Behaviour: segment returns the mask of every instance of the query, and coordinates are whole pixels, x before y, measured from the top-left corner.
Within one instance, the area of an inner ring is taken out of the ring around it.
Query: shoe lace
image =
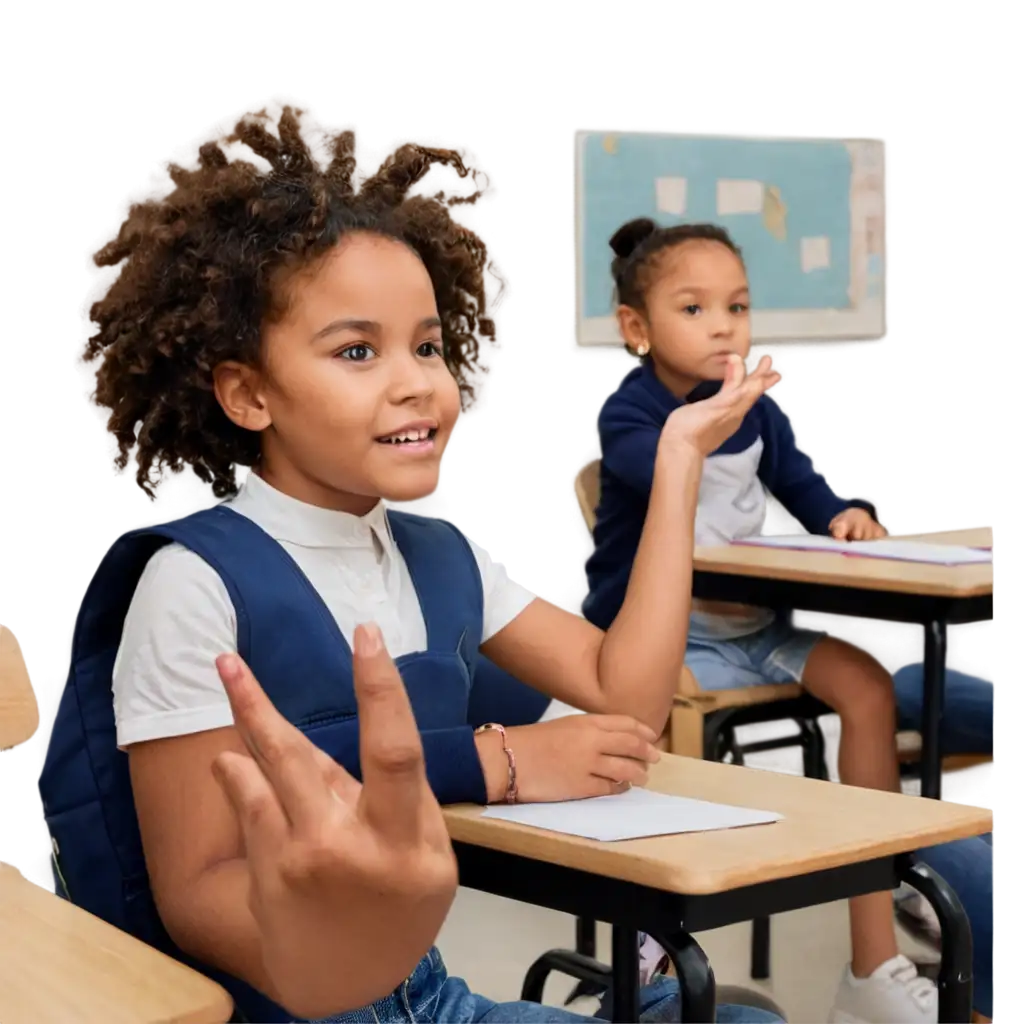
[[[916,966],[909,960],[901,956],[891,973],[892,980],[902,986],[909,996],[922,1008],[927,1008],[937,1000],[937,990],[930,980],[919,975]]]

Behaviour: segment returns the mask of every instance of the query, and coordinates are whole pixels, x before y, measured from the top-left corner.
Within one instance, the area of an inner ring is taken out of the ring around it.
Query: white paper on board
[[[660,177],[655,180],[656,203],[658,211],[678,216],[685,214],[687,197],[687,179],[683,177]]]
[[[718,215],[747,214],[760,214],[764,206],[765,187],[763,182],[752,180],[739,180],[721,179],[717,181],[716,196],[716,206]]]
[[[809,273],[816,270],[829,268],[831,262],[830,257],[830,239],[826,236],[819,236],[815,237],[801,237],[801,265],[803,273]]]

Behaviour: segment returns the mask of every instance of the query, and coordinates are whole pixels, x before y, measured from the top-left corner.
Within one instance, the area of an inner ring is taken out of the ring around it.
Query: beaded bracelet
[[[514,804],[517,800],[518,792],[516,762],[514,753],[508,745],[506,731],[503,725],[496,723],[487,723],[480,727],[476,732],[497,731],[501,739],[503,750],[507,758],[509,770],[508,784],[504,800],[509,804]]]

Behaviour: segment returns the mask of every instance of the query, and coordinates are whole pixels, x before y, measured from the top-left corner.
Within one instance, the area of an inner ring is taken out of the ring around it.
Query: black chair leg
[[[580,980],[577,987],[586,986],[592,990],[591,994],[602,995],[611,985],[612,972],[610,967],[573,951],[556,949],[548,951],[532,964],[526,974],[521,992],[521,999],[527,1002],[542,1003],[546,981],[552,972],[558,972]]]
[[[752,926],[751,949],[751,978],[758,980],[764,980],[770,978],[771,928],[771,917],[758,917],[753,919]]]
[[[593,919],[585,918],[576,918],[576,951],[585,956],[595,957],[596,953],[596,923]]]
[[[716,1016],[716,984],[713,970],[703,950],[692,936],[683,931],[673,935],[655,935],[657,940],[667,952],[674,966],[679,984],[681,999],[680,1022],[713,1022]]]
[[[824,736],[817,719],[802,719],[797,722],[799,728],[803,758],[804,775],[808,778],[817,779],[828,781],[829,777],[825,753],[825,745]]]
[[[968,917],[958,896],[945,880],[926,864],[909,855],[901,859],[899,874],[901,879],[919,892],[931,905],[939,920],[942,938],[941,959],[937,980],[939,997],[938,1020],[942,1022],[962,1022],[971,1020],[973,1001],[973,941]]]
[[[596,956],[596,923],[593,919],[585,918],[576,918],[576,953],[587,960],[593,960]],[[565,1001],[565,1005],[569,1005],[578,999],[589,996],[602,996],[607,986],[592,976],[580,978]],[[542,1001],[538,999],[529,1001]],[[579,963],[586,962],[582,959]]]
[[[734,754],[739,749],[742,757],[742,748],[737,739],[734,721],[736,709],[727,708],[705,715],[703,723],[703,759],[722,763],[728,754]]]

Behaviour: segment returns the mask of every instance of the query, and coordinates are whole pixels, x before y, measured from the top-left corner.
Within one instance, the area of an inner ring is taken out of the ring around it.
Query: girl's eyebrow
[[[311,340],[316,341],[329,335],[347,330],[354,330],[366,334],[379,336],[382,329],[380,322],[356,318],[347,318],[333,321],[315,333]],[[429,317],[421,320],[418,326],[418,330],[434,328],[439,328],[443,325],[438,317]]]
[[[691,294],[698,297],[706,294],[707,290],[699,286],[690,284],[685,284],[673,290],[670,296],[674,297],[685,294]],[[749,285],[744,285],[733,290],[730,294],[734,296],[742,294],[749,293]]]

